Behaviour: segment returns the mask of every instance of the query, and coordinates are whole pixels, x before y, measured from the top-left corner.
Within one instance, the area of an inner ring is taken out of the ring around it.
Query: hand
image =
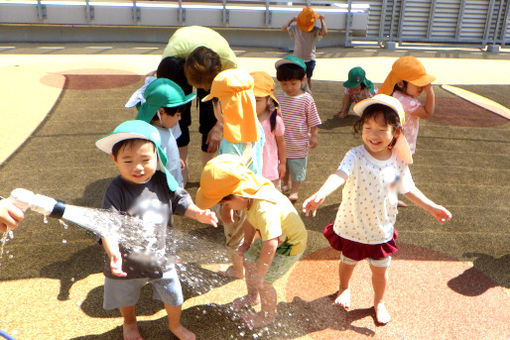
[[[286,164],[283,162],[279,164],[278,169],[279,179],[282,179],[284,176],[286,172]]]
[[[120,253],[121,252],[115,252],[110,255],[110,267],[112,274],[116,276],[123,277],[127,276],[127,273],[122,270],[122,257]]]
[[[345,118],[347,116],[347,112],[343,109],[339,110],[336,114],[335,113],[336,117],[341,118]]]
[[[24,212],[12,203],[12,201],[8,199],[4,199],[0,201],[0,232],[5,232],[9,228],[16,228],[20,222],[24,219]]]
[[[315,217],[316,215],[317,208],[322,204],[325,198],[325,197],[321,196],[316,193],[311,196],[304,201],[302,207],[302,211],[304,212],[306,216],[309,216],[309,213],[312,212],[312,216]]]
[[[326,18],[322,15],[319,15],[319,20],[323,20]]]
[[[298,18],[299,17],[295,16],[291,19],[291,22],[294,22],[298,20]]]
[[[423,88],[423,91],[427,94],[425,95],[430,95],[428,94],[433,93],[433,89],[432,84],[427,84],[429,85],[425,85]]]
[[[314,149],[318,145],[317,136],[313,136],[310,138],[309,145],[310,149]]]
[[[244,243],[237,249],[237,253],[241,256],[244,256],[244,253],[249,249],[251,245],[249,244]]]
[[[185,161],[182,159],[178,160],[180,161],[180,167],[181,171],[185,171],[184,170],[186,166]]]
[[[198,210],[196,215],[195,218],[199,222],[212,225],[213,227],[217,227],[218,219],[215,213],[209,209],[201,210],[202,209]]]
[[[218,151],[220,143],[223,137],[222,127],[221,124],[216,124],[210,131],[207,136],[206,143],[208,146],[208,148],[207,152],[209,153],[213,153]]]
[[[437,220],[442,224],[446,221],[447,221],[451,220],[452,216],[451,212],[449,211],[445,208],[442,206],[438,205],[436,206],[431,208],[430,213]]]

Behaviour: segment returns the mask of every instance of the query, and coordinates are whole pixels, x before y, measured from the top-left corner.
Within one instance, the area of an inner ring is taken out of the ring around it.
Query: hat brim
[[[144,121],[148,123],[151,121],[160,107],[175,107],[183,105],[188,103],[196,97],[196,93],[191,93],[187,95],[186,94],[183,100],[176,103],[167,103],[164,105],[149,104],[151,103],[146,102],[140,106],[137,115],[135,119]]]
[[[206,197],[203,192],[202,188],[198,188],[195,199],[195,204],[201,209],[209,209],[211,208],[220,202],[223,197],[215,199],[211,199]]]
[[[213,94],[211,93],[209,94],[203,98],[202,98],[201,102],[204,102],[212,100],[215,97],[217,97]]]
[[[408,82],[416,86],[421,87],[431,84],[431,83],[437,78],[431,75],[426,74],[414,80],[409,80]]]
[[[296,63],[290,60],[284,58],[279,60],[275,63],[275,68],[277,68],[281,66],[282,65],[287,64],[291,64],[296,65],[303,68],[306,72],[306,65],[304,68],[303,66]]]
[[[361,80],[358,82],[353,82],[348,80],[343,83],[343,86],[346,88],[354,88],[361,84],[362,81]]]
[[[151,141],[145,135],[129,132],[122,132],[118,133],[112,133],[103,137],[95,141],[96,146],[102,151],[108,154],[112,154],[112,149],[114,145],[121,141],[129,139],[143,139]]]
[[[353,111],[360,116],[362,115],[365,110],[368,106],[376,104],[380,104],[391,107],[398,115],[402,119],[405,115],[402,105],[398,105],[399,101],[395,97],[385,96],[387,100],[382,100],[377,97],[379,96],[373,96],[375,97],[365,99],[359,102],[353,107]]]

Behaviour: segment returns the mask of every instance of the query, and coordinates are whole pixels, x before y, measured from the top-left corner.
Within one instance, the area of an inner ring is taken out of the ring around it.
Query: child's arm
[[[218,102],[214,103],[213,101],[213,109],[215,117],[217,120],[216,124],[212,128],[209,132],[207,136],[206,143],[208,146],[208,150],[206,150],[210,153],[215,152],[219,149],[219,146],[223,137],[223,116],[221,112],[221,107]]]
[[[244,256],[244,254],[250,247],[252,243],[256,233],[256,230],[246,219],[243,225],[244,236],[244,240],[243,243],[238,249],[238,253],[240,256]]]
[[[446,221],[452,218],[452,213],[442,206],[435,203],[424,195],[418,188],[414,187],[412,190],[404,194],[404,196],[417,205],[428,212],[442,224]]]
[[[312,195],[303,202],[302,210],[308,217],[311,210],[312,216],[315,217],[317,209],[323,202],[327,196],[333,192],[345,183],[347,176],[343,171],[338,170],[329,176],[325,182],[317,192]]]
[[[279,161],[278,170],[279,178],[282,179],[286,172],[286,146],[284,136],[275,136],[276,141],[278,150],[278,157]]]
[[[424,87],[424,92],[426,95],[426,101],[424,106],[421,106],[413,112],[411,113],[421,118],[428,118],[432,116],[435,110],[435,94],[434,92],[431,84],[428,85]]]
[[[122,270],[122,257],[117,242],[108,238],[105,237],[101,238],[102,244],[110,260],[110,267],[112,274],[121,277],[127,276],[127,273]]]
[[[264,279],[267,272],[273,261],[274,256],[278,245],[278,238],[274,238],[269,240],[263,241],[262,248],[256,265],[257,271],[257,279],[255,284],[258,289],[263,288],[264,283]]]
[[[343,99],[342,105],[341,109],[337,112],[336,116],[340,118],[344,118],[348,115],[347,108],[350,101],[350,97],[348,94],[344,94]]]
[[[318,128],[319,127],[315,126],[311,128],[311,134],[309,144],[310,148],[313,149],[318,145]]]
[[[281,30],[284,32],[288,32],[288,27],[293,23],[291,22],[297,21],[297,17],[294,17],[292,18],[286,23],[282,26]]]
[[[319,33],[320,36],[326,36],[328,32],[327,29],[326,22],[325,24],[325,19],[323,15],[321,15],[320,14],[319,19],[321,23],[321,29]]]
[[[199,208],[194,204],[190,204],[187,208],[184,214],[184,216],[194,219],[202,223],[209,224],[210,224],[214,227],[217,227],[217,224],[218,220],[216,214],[212,211],[208,209],[204,210],[203,210]]]

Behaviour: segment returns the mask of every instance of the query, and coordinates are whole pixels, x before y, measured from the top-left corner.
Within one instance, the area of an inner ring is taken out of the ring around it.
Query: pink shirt
[[[414,154],[416,149],[416,144],[419,127],[419,117],[413,114],[418,108],[422,106],[421,102],[416,98],[408,95],[400,91],[394,91],[393,96],[398,99],[401,103],[403,107],[405,114],[404,131],[404,135],[410,147],[412,155]]]
[[[260,122],[263,128],[265,136],[265,141],[263,147],[263,162],[262,175],[266,178],[272,181],[279,179],[278,166],[279,166],[278,147],[276,140],[276,136],[284,136],[285,127],[282,118],[277,114],[276,119],[275,129],[271,132],[270,119],[270,115],[268,115],[264,120]]]
[[[293,97],[287,95],[282,91],[276,96],[279,103],[282,114],[283,122],[285,126],[285,136],[287,158],[292,159],[306,158],[308,152],[310,137],[310,129],[322,123],[317,111],[313,97],[308,93],[304,93],[300,95]]]
[[[373,97],[374,95],[378,93],[378,88],[374,86],[374,94],[371,93],[368,88],[365,88],[358,93],[354,93],[353,89],[349,88],[345,88],[345,89],[344,93],[348,95],[353,103],[357,103],[365,99]]]

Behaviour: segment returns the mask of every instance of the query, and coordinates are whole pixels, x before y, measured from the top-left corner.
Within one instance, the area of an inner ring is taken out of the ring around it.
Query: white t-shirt
[[[406,193],[413,189],[415,185],[408,167],[393,153],[389,159],[383,161],[375,159],[366,150],[362,144],[348,151],[338,169],[348,176],[342,192],[342,200],[335,219],[334,228],[335,233],[346,239],[366,244],[380,244],[392,240],[397,213],[398,193]]]

